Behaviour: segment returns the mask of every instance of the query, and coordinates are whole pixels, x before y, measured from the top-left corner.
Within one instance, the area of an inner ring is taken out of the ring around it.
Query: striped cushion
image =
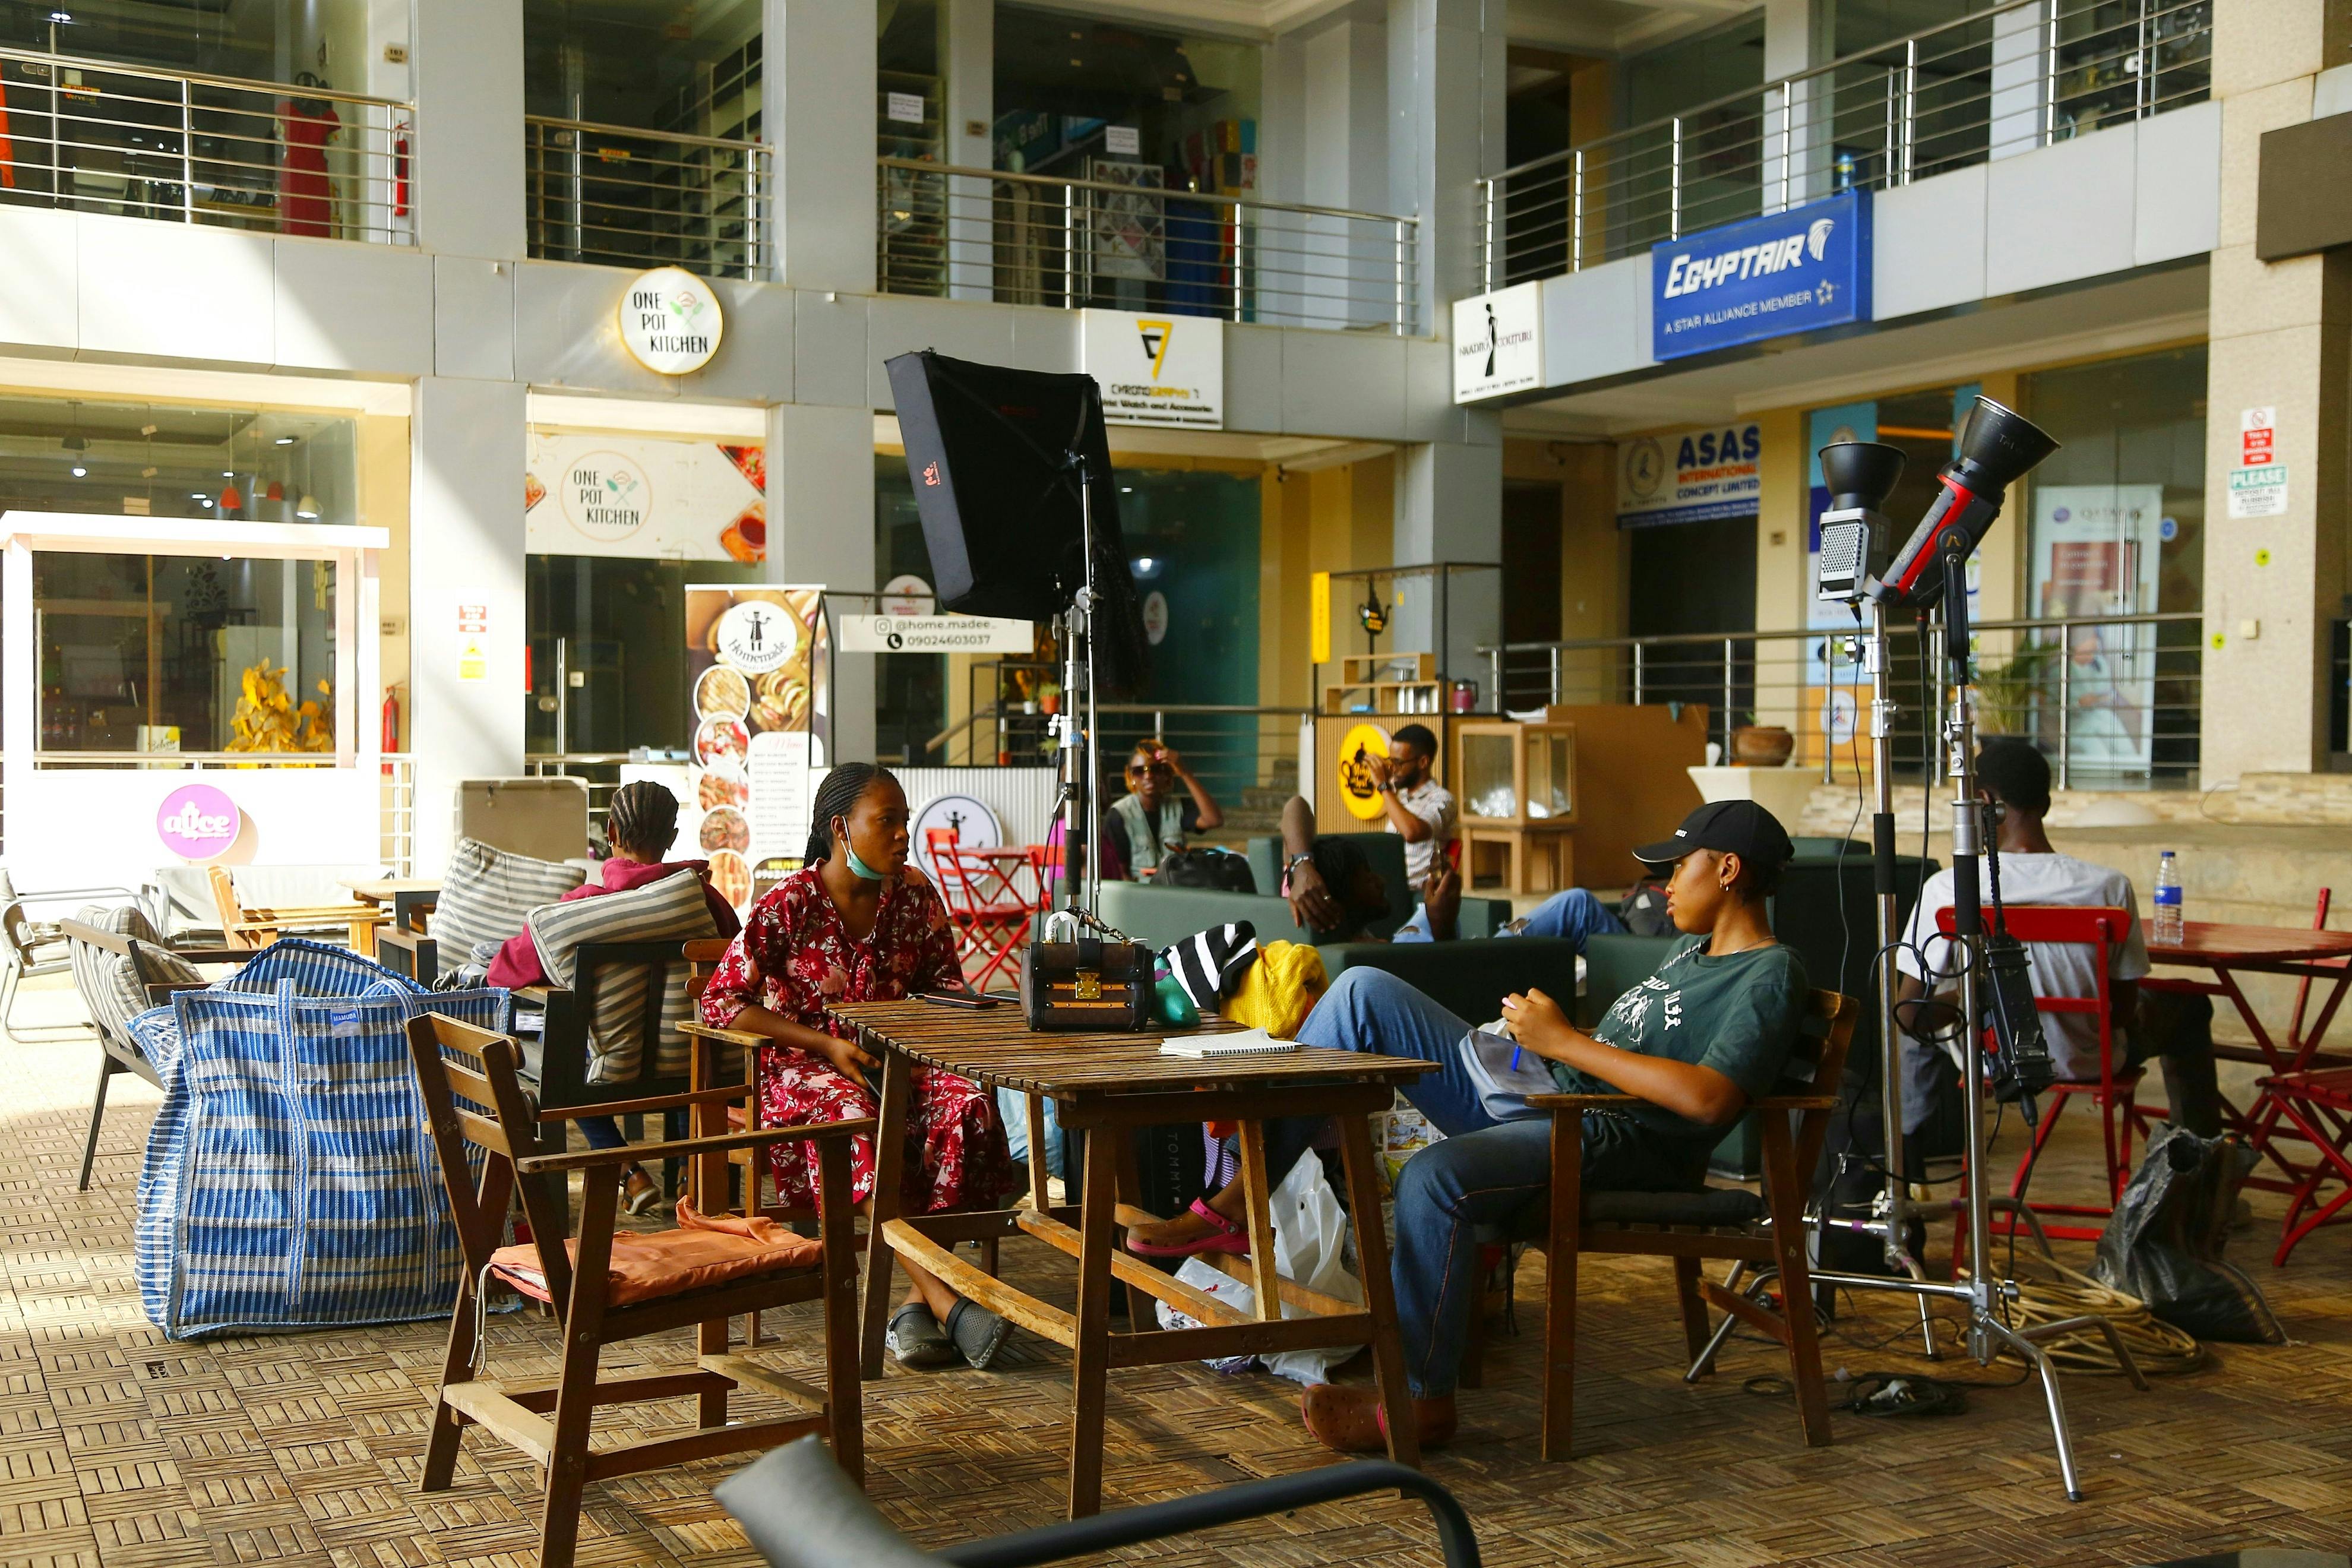
[[[76,989],[95,1024],[106,1036],[124,1045],[131,1042],[126,1027],[131,1018],[150,1008],[145,984],[202,981],[200,973],[185,961],[156,945],[150,953],[149,974],[141,975],[131,959],[78,940],[69,942],[69,956]],[[151,944],[159,944],[161,940],[145,914],[135,904],[113,908],[92,904],[79,910],[75,918],[80,923]]]
[[[576,952],[581,944],[716,937],[718,933],[698,874],[684,869],[632,890],[545,905],[530,911],[527,922],[544,971],[554,984],[568,989],[574,985]],[[585,1077],[590,1082],[628,1082],[643,1072],[643,1013],[653,964],[606,964],[594,971],[594,990],[586,1005],[590,1063]],[[688,1040],[678,1026],[691,1018],[686,964],[664,965],[664,989],[654,1068],[657,1076],[682,1076],[688,1066]]]
[[[487,963],[499,946],[524,931],[527,917],[537,907],[552,901],[583,883],[583,872],[575,867],[508,853],[470,838],[461,838],[451,855],[429,930],[440,945],[442,967],[451,968],[470,961]]]

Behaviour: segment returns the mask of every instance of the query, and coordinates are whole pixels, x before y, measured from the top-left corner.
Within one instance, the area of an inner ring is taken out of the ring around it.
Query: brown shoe
[[[1386,1419],[1376,1389],[1369,1385],[1325,1384],[1307,1388],[1302,1400],[1302,1415],[1308,1433],[1328,1447],[1340,1453],[1386,1453]],[[1450,1395],[1433,1399],[1415,1399],[1414,1411],[1421,1447],[1430,1448],[1442,1447],[1451,1441],[1458,1428],[1454,1399]]]
[[[633,1215],[644,1215],[661,1205],[663,1195],[659,1184],[640,1167],[631,1165],[626,1175],[622,1201],[626,1211]]]

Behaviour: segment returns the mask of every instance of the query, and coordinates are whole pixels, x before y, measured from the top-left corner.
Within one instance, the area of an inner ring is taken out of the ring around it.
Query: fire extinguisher
[[[387,689],[382,706],[381,723],[381,749],[387,753],[396,753],[399,750],[401,708],[396,685]],[[388,761],[383,766],[382,772],[388,777],[394,770]]]

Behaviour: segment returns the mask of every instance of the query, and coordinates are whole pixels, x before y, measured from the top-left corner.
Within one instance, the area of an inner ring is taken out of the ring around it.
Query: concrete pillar
[[[416,382],[411,444],[409,749],[415,758],[416,864],[420,876],[438,873],[454,841],[456,785],[466,778],[515,776],[522,772],[525,748],[525,525],[521,486],[502,480],[523,473],[526,462],[526,388],[517,382],[426,377]]]
[[[1997,14],[1991,20],[1991,90],[1989,115],[1990,158],[1996,160],[2012,156],[2043,146],[2050,83],[2050,5],[2046,3]]]
[[[1298,200],[1309,205],[1376,212],[1389,210],[1391,198],[1387,119],[1389,67],[1386,27],[1377,23],[1349,20],[1312,36],[1302,47],[1301,101],[1304,134],[1298,149]],[[1307,299],[1299,301],[1297,312],[1278,317],[1330,328],[1387,323],[1393,317],[1393,237],[1369,225],[1328,217],[1302,220]]]
[[[1498,416],[1489,414],[1472,414],[1471,441],[1429,443],[1404,447],[1397,458],[1391,562],[1400,566],[1439,562],[1500,563],[1502,447]],[[1439,649],[1441,668],[1454,679],[1477,680],[1482,701],[1490,703],[1494,694],[1486,662],[1475,650],[1497,640],[1501,630],[1500,573],[1455,574],[1445,615],[1442,649],[1434,579],[1417,579],[1402,584],[1403,602],[1396,608],[1387,646],[1402,650]]]
[[[1390,0],[1386,37],[1388,56],[1389,211],[1418,216],[1419,331],[1443,334],[1453,300],[1481,292],[1479,178],[1506,167],[1505,102],[1507,69],[1506,0]]]
[[[1770,214],[1825,195],[1832,131],[1826,121],[1826,83],[1792,83],[1785,91],[1767,94],[1763,109],[1764,135],[1761,162],[1761,211]],[[1821,10],[1826,0],[1766,0],[1762,75],[1767,83],[1794,75],[1820,62]]]
[[[2347,422],[2351,422],[2352,258],[2337,252],[2265,264],[2253,256],[2259,145],[2262,133],[2310,118],[2315,73],[2344,56],[2340,6],[2312,0],[2283,0],[2274,5],[2216,7],[2213,94],[2221,105],[2223,148],[2219,243],[2211,253],[2208,402],[2202,768],[2209,786],[2256,771],[2308,772],[2325,765],[2327,745],[2329,632],[2347,595]],[[2286,509],[2277,517],[2231,518],[2229,476],[2242,465],[2242,414],[2252,407],[2274,411],[2275,457],[2287,474]]]
[[[873,413],[867,408],[781,404],[769,408],[767,435],[769,541],[767,581],[783,584],[815,584],[841,592],[873,592],[876,588]],[[835,659],[830,721],[836,745],[828,760],[871,760],[877,743],[875,658],[874,655],[838,655]]]
[[[944,80],[942,113],[947,162],[953,165],[986,169],[992,166],[994,0],[941,0],[938,9],[940,61]],[[985,300],[992,299],[994,217],[991,181],[958,177],[948,182],[949,292],[952,299]]]
[[[525,256],[523,29],[520,5],[483,5],[475,0],[415,0],[411,61],[417,110],[413,169],[416,241],[428,252],[504,260]]]
[[[877,0],[763,0],[762,125],[773,156],[774,187],[772,207],[778,279],[800,288],[871,294],[876,281],[877,143],[875,128],[877,61]],[[870,429],[859,447],[871,448]]]

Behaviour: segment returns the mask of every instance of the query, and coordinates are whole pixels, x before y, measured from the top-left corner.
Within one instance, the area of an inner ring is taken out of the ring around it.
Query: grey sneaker
[[[971,1369],[988,1370],[1013,1332],[1012,1322],[970,1300],[960,1300],[950,1315],[947,1329],[953,1344]]]
[[[956,1342],[944,1331],[927,1304],[908,1301],[896,1310],[889,1321],[885,1343],[901,1365],[913,1370],[927,1370],[952,1364],[961,1355]]]

